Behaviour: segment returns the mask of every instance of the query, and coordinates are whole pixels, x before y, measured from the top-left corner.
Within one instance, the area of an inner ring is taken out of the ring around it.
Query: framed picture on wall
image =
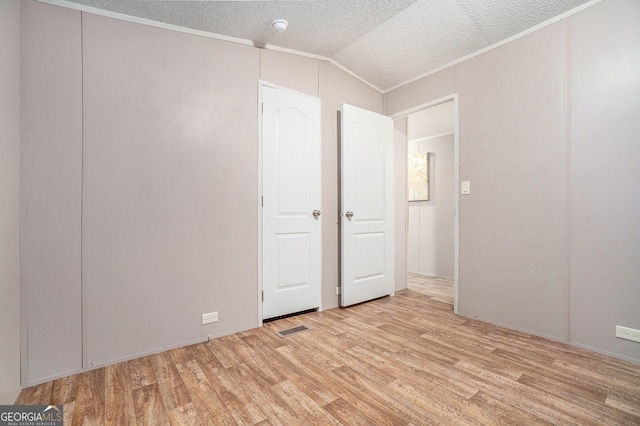
[[[429,153],[414,153],[408,155],[408,201],[429,201]]]

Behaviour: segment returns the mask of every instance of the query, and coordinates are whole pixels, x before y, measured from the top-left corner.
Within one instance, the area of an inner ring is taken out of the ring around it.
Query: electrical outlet
[[[630,328],[621,326],[616,326],[616,337],[619,338],[628,340],[640,343],[640,330]]]
[[[340,287],[336,287],[336,295],[340,295]]]
[[[202,314],[202,325],[208,324],[210,323],[217,322],[218,320],[218,312],[212,312],[210,313]]]

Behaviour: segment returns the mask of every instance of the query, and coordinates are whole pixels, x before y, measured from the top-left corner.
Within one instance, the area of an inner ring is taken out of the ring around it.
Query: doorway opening
[[[395,129],[404,129],[407,174],[406,187],[405,220],[406,242],[405,247],[406,269],[406,281],[409,288],[409,281],[419,291],[423,290],[435,299],[453,305],[454,312],[458,312],[458,255],[459,251],[458,224],[458,151],[457,122],[457,96],[453,95],[396,115],[392,118],[405,121]]]

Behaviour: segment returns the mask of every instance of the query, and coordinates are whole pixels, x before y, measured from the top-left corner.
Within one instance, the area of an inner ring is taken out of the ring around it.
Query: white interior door
[[[263,193],[262,208],[263,248],[262,252],[263,272],[263,319],[271,318],[320,307],[321,263],[321,184],[320,99],[262,85],[263,112],[262,117],[262,177]]]
[[[391,118],[343,103],[342,112],[341,172],[341,306],[347,306],[391,294],[394,290],[393,275],[393,126]]]

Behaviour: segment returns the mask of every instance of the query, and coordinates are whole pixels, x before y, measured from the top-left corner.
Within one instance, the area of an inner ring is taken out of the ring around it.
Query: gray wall
[[[602,348],[609,352],[640,359],[640,343],[613,338],[614,326],[619,325],[640,329],[640,58],[640,1],[607,1],[574,17],[572,23],[570,126],[571,138],[568,148],[571,152],[570,195],[571,266],[570,319],[572,341],[585,347]]]
[[[384,95],[389,115],[458,92],[459,107],[460,180],[471,180],[472,195],[460,197],[459,312],[464,315],[553,338],[640,362],[640,344],[615,339],[615,324],[640,329],[640,229],[639,152],[638,95],[640,86],[640,53],[637,42],[640,36],[640,3],[633,0],[607,0],[513,41]]]
[[[454,215],[453,217],[455,195],[454,178],[454,134],[409,142],[409,154],[416,152],[429,153],[429,166],[430,192],[428,201],[417,201],[408,203],[408,242],[407,247],[408,271],[435,277],[454,278]]]
[[[76,371],[81,361],[81,288],[80,284],[81,256],[82,136],[82,80],[80,31],[81,25],[79,13],[53,6],[23,1],[22,34],[22,87],[23,95],[22,115],[21,250],[23,329],[23,385],[31,382],[36,377],[41,379]]]
[[[19,250],[20,208],[20,75],[20,0],[0,0],[0,65],[0,131],[0,405],[13,403],[20,389],[20,254]]]
[[[83,110],[84,140],[82,281],[83,295],[84,367],[104,364],[165,348],[255,327],[257,319],[257,140],[257,110],[258,50],[250,47],[83,13]],[[200,313],[219,311],[219,323],[201,326]]]
[[[24,330],[24,386],[94,367],[254,327],[258,325],[258,78],[320,97],[323,105],[323,308],[337,307],[337,170],[338,166],[337,113],[342,101],[382,113],[383,95],[328,62],[118,20],[25,0],[22,33],[27,42],[23,48],[24,99],[23,133],[23,252]],[[200,314],[218,310],[220,321],[203,327],[200,323]],[[44,309],[54,301],[56,310]]]

